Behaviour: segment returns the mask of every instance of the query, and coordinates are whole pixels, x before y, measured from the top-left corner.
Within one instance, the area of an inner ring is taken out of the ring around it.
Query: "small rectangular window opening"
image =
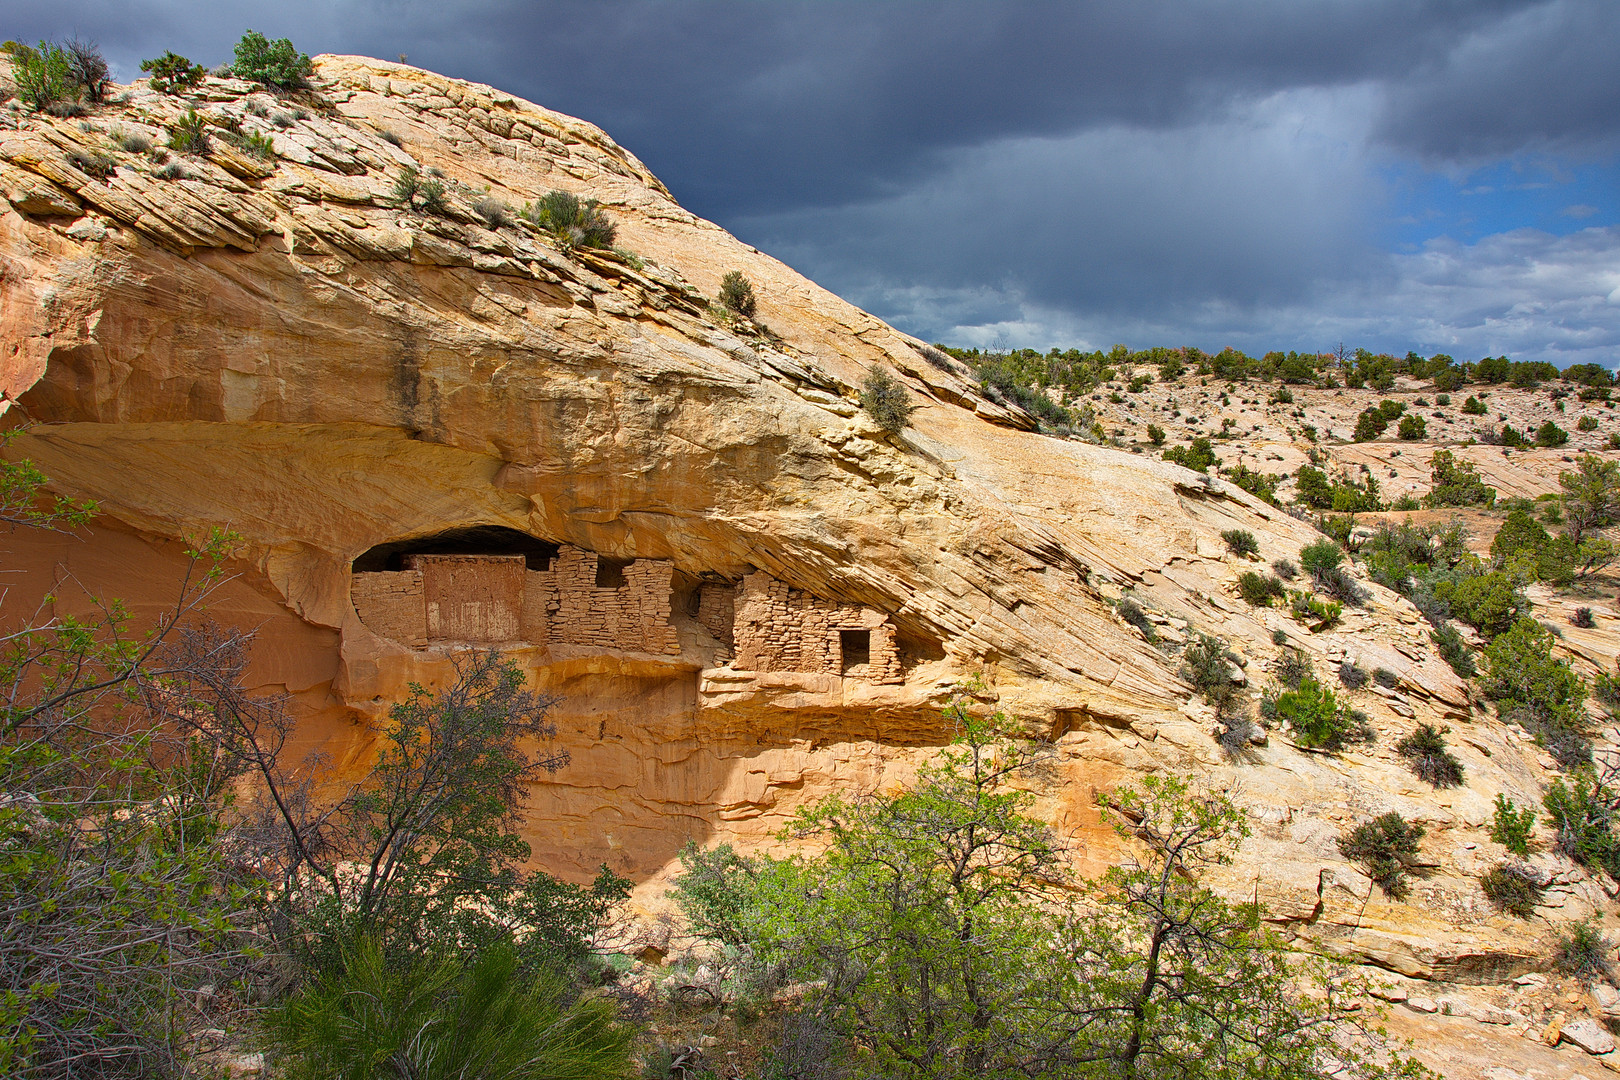
[[[841,670],[848,672],[852,667],[868,665],[870,661],[870,630],[840,630]]]
[[[622,560],[603,558],[598,558],[595,582],[596,588],[609,589],[623,588],[627,583],[624,571],[632,560]]]

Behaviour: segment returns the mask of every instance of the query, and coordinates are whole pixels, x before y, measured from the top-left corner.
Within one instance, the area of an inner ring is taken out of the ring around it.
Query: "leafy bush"
[[[1482,689],[1487,697],[1496,701],[1500,717],[1522,724],[1566,767],[1588,759],[1591,746],[1584,732],[1584,703],[1589,689],[1584,680],[1571,669],[1567,661],[1552,656],[1553,634],[1534,620],[1524,617],[1485,648],[1486,676]]]
[[[1485,415],[1487,411],[1485,405],[1474,396],[1469,396],[1465,401],[1462,407],[1462,411],[1466,414],[1471,415]]]
[[[1249,493],[1272,505],[1277,505],[1276,489],[1286,477],[1280,474],[1265,474],[1241,465],[1222,471],[1223,478],[1235,484]]]
[[[594,198],[582,200],[570,192],[554,189],[532,204],[525,204],[523,217],[550,234],[564,251],[585,248],[611,249],[616,235],[616,227]]]
[[[1475,628],[1486,638],[1494,638],[1509,629],[1531,606],[1511,579],[1499,570],[1485,573],[1465,576],[1455,582],[1447,581],[1438,582],[1433,590],[1435,596],[1444,603],[1455,617]]]
[[[344,950],[341,961],[274,1011],[270,1024],[273,1040],[288,1060],[290,1080],[386,1080],[397,1077],[443,1080],[472,1076],[513,1080],[616,1080],[629,1074],[632,1029],[615,1023],[611,1002],[601,998],[570,999],[567,987],[553,975],[522,973],[513,951],[499,946],[485,950],[466,967],[453,956],[420,958],[403,964],[386,958],[376,938],[365,938]]]
[[[392,197],[400,208],[428,213],[443,214],[448,208],[444,184],[436,178],[424,178],[416,166],[404,165],[399,169],[392,186]]]
[[[1426,723],[1421,723],[1415,731],[1396,743],[1396,751],[1407,760],[1413,773],[1437,789],[1459,786],[1463,783],[1464,767],[1448,750],[1444,735],[1450,729],[1437,729]]]
[[[1437,651],[1459,677],[1466,679],[1474,677],[1477,671],[1472,651],[1463,639],[1459,631],[1448,623],[1431,631],[1430,636],[1436,647]]]
[[[1565,445],[1568,441],[1569,436],[1567,432],[1549,419],[1537,429],[1535,437],[1536,445],[1544,447],[1557,447]]]
[[[876,367],[869,372],[864,382],[860,396],[860,406],[883,431],[891,435],[898,435],[909,423],[910,416],[914,408],[904,387],[886,368]]]
[[[1569,617],[1570,624],[1578,628],[1591,628],[1595,626],[1594,616],[1591,607],[1582,606],[1577,608]]]
[[[1274,577],[1269,577],[1254,571],[1245,571],[1239,575],[1237,583],[1240,596],[1251,605],[1259,607],[1269,606],[1273,600],[1287,596],[1287,589],[1281,581]]]
[[[1595,777],[1589,769],[1583,769],[1567,782],[1562,778],[1554,779],[1543,798],[1543,806],[1555,835],[1555,845],[1559,851],[1584,866],[1605,871],[1613,878],[1620,874],[1620,845],[1615,834],[1618,800],[1614,791]]]
[[[1620,521],[1620,462],[1604,459],[1592,454],[1581,454],[1575,470],[1560,472],[1559,480],[1562,491],[1562,500],[1568,520],[1567,535],[1579,545],[1588,530],[1606,527]]]
[[[1285,648],[1278,660],[1276,668],[1276,676],[1280,684],[1292,690],[1298,690],[1306,679],[1314,679],[1314,670],[1310,660],[1303,651],[1293,648]]]
[[[1150,422],[1145,430],[1152,445],[1162,446],[1166,438],[1166,433],[1163,428]]]
[[[1297,689],[1283,693],[1276,698],[1275,712],[1278,719],[1288,724],[1298,745],[1308,748],[1335,751],[1342,749],[1346,744],[1372,741],[1373,733],[1365,715],[1338,702],[1334,694],[1313,678],[1304,678]]]
[[[1599,425],[1596,416],[1584,415],[1577,420],[1577,430],[1583,432],[1595,431]]]
[[[1535,821],[1536,813],[1533,807],[1517,808],[1513,802],[1499,792],[1495,799],[1490,835],[1493,841],[1501,844],[1512,854],[1526,857],[1529,853],[1529,844]]]
[[[1599,927],[1593,922],[1583,922],[1574,925],[1570,931],[1560,934],[1554,953],[1554,965],[1559,971],[1575,977],[1605,979],[1610,978],[1609,945]]]
[[[1221,536],[1231,554],[1242,556],[1257,555],[1259,550],[1257,539],[1251,531],[1239,529],[1230,529],[1222,531]]]
[[[723,277],[718,298],[720,303],[726,308],[745,318],[752,318],[756,311],[757,301],[750,281],[739,270],[731,270]]]
[[[1403,416],[1398,427],[1398,436],[1403,440],[1420,440],[1426,436],[1426,420],[1421,416],[1414,413]]]
[[[1232,656],[1221,639],[1199,632],[1185,648],[1179,675],[1196,689],[1206,702],[1215,708],[1218,714],[1226,715],[1238,702],[1238,694],[1231,677]]]
[[[23,101],[35,109],[43,111],[54,105],[72,100],[76,90],[70,54],[60,46],[41,40],[36,48],[9,40],[1,47],[10,62],[13,80]]]
[[[189,110],[178,118],[169,129],[168,148],[177,152],[198,155],[206,155],[210,149],[210,138],[208,133],[206,120],[194,110]]]
[[[183,94],[198,85],[205,76],[207,71],[201,65],[167,50],[161,57],[141,61],[140,70],[149,73],[149,83],[153,90],[169,94]]]
[[[1300,552],[1300,565],[1304,572],[1310,575],[1318,587],[1324,586],[1331,575],[1341,567],[1344,561],[1344,551],[1333,541],[1324,539],[1304,546]]]
[[[1534,870],[1520,863],[1509,861],[1503,861],[1479,877],[1481,888],[1488,900],[1498,909],[1521,918],[1529,918],[1534,915],[1536,906],[1542,901],[1543,888]]]
[[[1354,442],[1362,442],[1374,440],[1381,436],[1388,425],[1389,421],[1377,408],[1368,408],[1358,415],[1353,436]]]
[[[1293,589],[1288,595],[1290,615],[1297,620],[1307,625],[1311,632],[1316,633],[1329,629],[1337,623],[1342,615],[1342,605],[1335,601],[1324,601],[1309,593]]]
[[[1409,891],[1408,876],[1419,871],[1418,855],[1420,842],[1426,831],[1422,826],[1408,823],[1399,813],[1391,812],[1359,825],[1349,836],[1340,838],[1338,848],[1344,857],[1361,864],[1368,875],[1391,899],[1402,899]]]
[[[1212,466],[1219,464],[1219,459],[1215,456],[1210,438],[1197,436],[1187,447],[1172,447],[1163,451],[1161,456],[1165,460],[1199,472],[1206,472]]]
[[[1436,450],[1431,461],[1431,490],[1428,498],[1429,506],[1440,507],[1492,506],[1496,497],[1496,490],[1486,486],[1471,463],[1460,461],[1448,450]]]
[[[235,60],[230,69],[237,77],[287,91],[305,87],[315,72],[310,56],[298,52],[289,39],[284,38],[271,41],[258,31],[248,30],[234,47]]]

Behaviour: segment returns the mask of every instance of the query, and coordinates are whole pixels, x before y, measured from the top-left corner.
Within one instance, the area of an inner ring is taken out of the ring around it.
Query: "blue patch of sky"
[[[1509,159],[1462,173],[1443,173],[1412,164],[1389,165],[1384,171],[1391,195],[1384,231],[1387,246],[1398,251],[1414,251],[1426,241],[1443,236],[1470,244],[1484,237],[1529,227],[1560,237],[1587,227],[1620,225],[1620,159],[1619,155],[1602,161],[1575,163],[1548,157]]]

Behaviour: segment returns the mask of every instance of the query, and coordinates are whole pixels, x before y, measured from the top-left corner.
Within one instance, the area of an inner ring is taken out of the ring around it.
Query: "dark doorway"
[[[870,630],[840,630],[841,670],[847,672],[853,667],[868,665],[870,661]]]

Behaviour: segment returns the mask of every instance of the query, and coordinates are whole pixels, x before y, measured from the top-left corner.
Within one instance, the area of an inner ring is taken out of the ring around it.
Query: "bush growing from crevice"
[[[1187,447],[1170,447],[1162,452],[1161,457],[1165,460],[1199,472],[1207,472],[1209,468],[1220,463],[1213,450],[1210,438],[1200,436],[1193,439]]]
[[[1595,627],[1595,622],[1592,609],[1586,606],[1576,607],[1569,617],[1569,623],[1578,628],[1588,629]]]
[[[208,133],[206,120],[194,110],[189,110],[178,118],[169,129],[168,148],[177,152],[201,156],[207,154],[210,149],[210,137]]]
[[[1436,450],[1431,460],[1431,489],[1426,501],[1432,507],[1451,507],[1490,506],[1494,503],[1497,493],[1495,489],[1487,486],[1480,477],[1475,466],[1468,462],[1458,460],[1450,450]]]
[[[1420,825],[1408,823],[1399,813],[1391,812],[1357,826],[1349,835],[1339,840],[1339,850],[1344,857],[1361,865],[1370,878],[1392,899],[1403,899],[1409,891],[1409,877],[1422,871],[1418,859],[1420,841],[1427,831]]]
[[[1335,601],[1324,601],[1306,592],[1294,590],[1288,593],[1290,615],[1298,621],[1306,625],[1312,633],[1318,633],[1329,629],[1337,624],[1342,615],[1342,605]]]
[[[36,48],[14,41],[6,41],[0,48],[10,62],[12,77],[22,101],[36,110],[44,111],[55,105],[71,102],[76,96],[69,55],[61,46],[41,40]]]
[[[1486,675],[1482,688],[1485,696],[1496,702],[1500,718],[1523,725],[1566,769],[1590,760],[1590,742],[1585,731],[1584,703],[1589,690],[1584,680],[1571,669],[1567,661],[1552,655],[1553,634],[1535,621],[1526,617],[1491,642],[1485,649]]]
[[[445,186],[441,180],[433,177],[424,177],[416,167],[409,165],[402,165],[396,174],[391,191],[392,196],[397,206],[402,209],[434,214],[444,214],[448,209]]]
[[[1399,676],[1394,672],[1386,668],[1378,667],[1373,670],[1372,675],[1373,680],[1377,685],[1386,689],[1394,689],[1399,683]]]
[[[860,399],[861,407],[882,431],[890,435],[897,435],[905,429],[914,410],[903,384],[884,367],[876,367],[869,372],[863,383]]]
[[[1303,651],[1293,648],[1285,648],[1277,662],[1275,674],[1279,683],[1291,690],[1298,690],[1306,679],[1314,679],[1314,669],[1309,658]]]
[[[67,56],[69,81],[78,88],[85,100],[92,104],[101,103],[111,82],[109,65],[99,48],[94,43],[71,37],[59,46]]]
[[[1510,853],[1523,857],[1529,855],[1529,845],[1537,813],[1533,807],[1517,808],[1512,801],[1499,792],[1495,798],[1490,835],[1492,840],[1503,845]]]
[[[1339,702],[1333,693],[1313,678],[1303,678],[1298,688],[1278,695],[1275,700],[1275,715],[1278,720],[1287,723],[1297,744],[1305,748],[1337,751],[1350,743],[1371,742],[1374,736],[1366,715]]]
[[[594,198],[581,199],[570,192],[554,189],[532,204],[525,204],[523,217],[549,234],[565,252],[580,248],[611,249],[616,235],[616,227]]]
[[[1428,723],[1420,723],[1416,730],[1398,742],[1395,749],[1404,758],[1415,775],[1428,782],[1436,789],[1459,786],[1464,782],[1464,767],[1448,749],[1444,736],[1449,728],[1437,729]]]
[[[1251,531],[1240,529],[1223,530],[1220,535],[1228,550],[1234,555],[1243,556],[1257,555],[1259,550],[1257,539]]]
[[[1561,972],[1574,977],[1594,979],[1611,979],[1613,973],[1609,957],[1610,947],[1599,926],[1592,922],[1581,922],[1560,934],[1553,955],[1554,966]]]
[[[1192,685],[1206,702],[1216,709],[1218,715],[1225,715],[1233,711],[1239,701],[1238,691],[1231,678],[1231,667],[1236,661],[1221,639],[1198,631],[1184,650],[1179,676]]]
[[[1166,433],[1163,428],[1153,423],[1148,423],[1146,430],[1150,443],[1155,446],[1162,446],[1166,438]]]
[[[1568,432],[1549,419],[1537,429],[1535,436],[1536,445],[1544,447],[1557,447],[1565,445],[1569,438]]]
[[[1537,874],[1532,868],[1516,861],[1504,861],[1478,877],[1481,888],[1487,898],[1497,909],[1521,918],[1531,918],[1542,899],[1543,887]]]
[[[1244,571],[1238,576],[1237,583],[1240,596],[1249,604],[1259,607],[1270,606],[1273,600],[1286,597],[1287,589],[1279,579],[1261,574],[1255,571]]]
[[[1158,637],[1155,625],[1138,602],[1132,596],[1123,596],[1117,604],[1116,610],[1125,621],[1142,632],[1146,640],[1150,643],[1156,642]]]
[[[1285,558],[1281,558],[1273,561],[1271,565],[1274,573],[1281,579],[1285,581],[1293,581],[1298,575],[1299,571],[1297,566],[1292,561]]]
[[[1352,691],[1363,689],[1369,680],[1368,673],[1348,658],[1339,665],[1338,677],[1341,684]]]
[[[751,282],[739,270],[731,270],[723,277],[718,295],[719,303],[725,308],[745,318],[752,318],[757,308],[757,301]]]
[[[482,219],[489,229],[497,230],[513,223],[513,212],[510,205],[499,197],[487,196],[477,200],[472,207],[475,214]]]
[[[1554,779],[1543,798],[1543,807],[1555,836],[1554,847],[1581,865],[1607,872],[1612,879],[1620,880],[1620,845],[1614,832],[1620,819],[1620,797],[1587,768],[1568,779]]]
[[[314,72],[313,64],[309,55],[298,52],[289,39],[283,38],[272,41],[258,31],[248,30],[234,47],[234,63],[229,70],[237,77],[281,90],[292,90],[306,87]]]
[[[161,57],[141,61],[140,70],[149,73],[149,83],[152,89],[159,92],[174,95],[182,94],[196,87],[206,75],[206,71],[201,65],[167,50]]]

